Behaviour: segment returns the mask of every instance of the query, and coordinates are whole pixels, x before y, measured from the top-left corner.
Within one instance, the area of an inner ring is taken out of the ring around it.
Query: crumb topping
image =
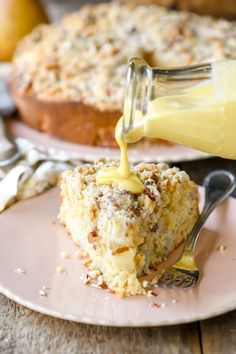
[[[58,101],[68,100],[85,103],[101,110],[122,110],[124,90],[125,85],[128,59],[135,56],[143,57],[153,66],[176,66],[213,61],[230,58],[236,58],[236,23],[221,19],[214,19],[208,16],[199,16],[191,13],[171,11],[153,4],[138,5],[126,4],[115,1],[107,4],[86,5],[78,12],[67,15],[60,22],[49,25],[44,25],[37,28],[20,43],[13,61],[13,76],[14,82],[20,92],[31,94],[40,99]]]

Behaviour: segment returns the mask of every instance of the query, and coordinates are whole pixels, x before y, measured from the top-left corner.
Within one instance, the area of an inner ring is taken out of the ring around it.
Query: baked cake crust
[[[97,145],[106,147],[118,147],[114,137],[114,130],[118,120],[121,115],[120,111],[100,111],[92,107],[79,102],[68,101],[60,102],[39,100],[38,98],[26,93],[19,93],[13,84],[10,89],[13,94],[14,100],[20,112],[23,121],[33,128],[49,134],[63,140],[86,145]]]
[[[104,167],[117,165],[117,163],[100,160],[96,164],[80,166],[73,171],[66,171],[62,176],[60,185],[61,191],[61,204],[59,217],[60,221],[66,228],[76,244],[87,254],[87,262],[90,266],[90,270],[98,270],[101,274],[103,287],[107,287],[120,296],[125,296],[146,293],[138,278],[142,275],[149,273],[149,269],[164,260],[180,243],[184,241],[194,225],[198,217],[198,188],[189,178],[186,173],[175,168],[170,168],[165,164],[140,164],[132,166],[133,171],[139,176],[145,187],[144,193],[133,194],[115,186],[101,185],[96,184],[96,176],[99,170]]]
[[[223,20],[217,20],[188,13],[171,11],[156,5],[136,6],[115,2],[106,4],[88,5],[82,8],[79,12],[68,15],[58,23],[39,27],[35,30],[20,43],[13,60],[11,82],[13,94],[20,112],[25,122],[37,129],[42,130],[65,140],[86,144],[114,146],[114,139],[113,128],[122,111],[128,58],[135,56],[143,57],[153,66],[177,66],[204,62],[236,57],[236,23]],[[81,127],[87,120],[89,129],[82,131]]]

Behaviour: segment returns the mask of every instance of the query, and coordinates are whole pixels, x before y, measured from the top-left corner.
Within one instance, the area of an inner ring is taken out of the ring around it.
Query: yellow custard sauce
[[[159,97],[149,101],[147,112],[144,116],[138,111],[134,113],[132,128],[128,133],[122,135],[122,128],[123,118],[120,119],[116,128],[116,138],[121,150],[121,159],[119,168],[106,168],[99,173],[97,179],[97,183],[109,184],[113,183],[133,193],[139,193],[143,191],[143,186],[138,177],[131,173],[128,161],[127,152],[127,143],[132,143],[139,140],[143,137],[152,137],[160,138],[176,142],[223,158],[236,159],[236,61],[231,60],[227,61],[217,62],[212,64],[212,75],[210,79],[185,89],[179,94]]]
[[[121,154],[119,168],[111,167],[105,168],[98,173],[97,178],[97,183],[102,184],[106,184],[110,185],[115,184],[134,194],[143,192],[144,188],[142,183],[137,176],[132,173],[130,169],[128,158],[127,149],[127,144],[122,138],[122,116],[116,127],[116,140],[120,148]]]

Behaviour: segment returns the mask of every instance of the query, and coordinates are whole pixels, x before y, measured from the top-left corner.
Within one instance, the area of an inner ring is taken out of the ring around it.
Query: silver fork
[[[229,172],[223,170],[219,170],[208,174],[204,180],[205,194],[205,202],[203,210],[200,216],[188,238],[181,256],[178,261],[167,268],[164,273],[159,279],[156,286],[158,287],[179,288],[189,288],[195,286],[200,277],[200,273],[194,259],[194,252],[197,241],[202,227],[209,216],[214,209],[228,197],[229,197],[236,187],[235,177]]]

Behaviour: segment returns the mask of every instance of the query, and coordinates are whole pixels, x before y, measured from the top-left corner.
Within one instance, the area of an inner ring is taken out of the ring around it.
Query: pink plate
[[[236,257],[236,220],[235,216],[236,200],[230,198],[214,212],[207,223],[202,233],[197,247],[196,258],[202,273],[201,283],[192,289],[183,290],[163,289],[158,290],[159,295],[155,297],[138,296],[127,298],[119,298],[105,290],[90,287],[82,284],[79,275],[87,270],[75,256],[76,247],[66,233],[63,227],[55,223],[59,205],[59,190],[55,188],[33,199],[18,203],[0,215],[0,291],[13,300],[34,310],[53,316],[85,323],[115,326],[153,326],[166,325],[189,322],[207,318],[221,314],[236,308],[236,279],[235,275]],[[71,255],[69,259],[61,259],[60,251],[68,251]],[[64,266],[66,273],[61,275],[56,273],[57,266]],[[47,296],[40,296],[39,292],[45,285]],[[227,248],[221,253],[216,247],[221,244]],[[20,267],[27,273],[19,275],[15,270]],[[158,302],[163,307],[155,307],[149,306],[154,302]]]

